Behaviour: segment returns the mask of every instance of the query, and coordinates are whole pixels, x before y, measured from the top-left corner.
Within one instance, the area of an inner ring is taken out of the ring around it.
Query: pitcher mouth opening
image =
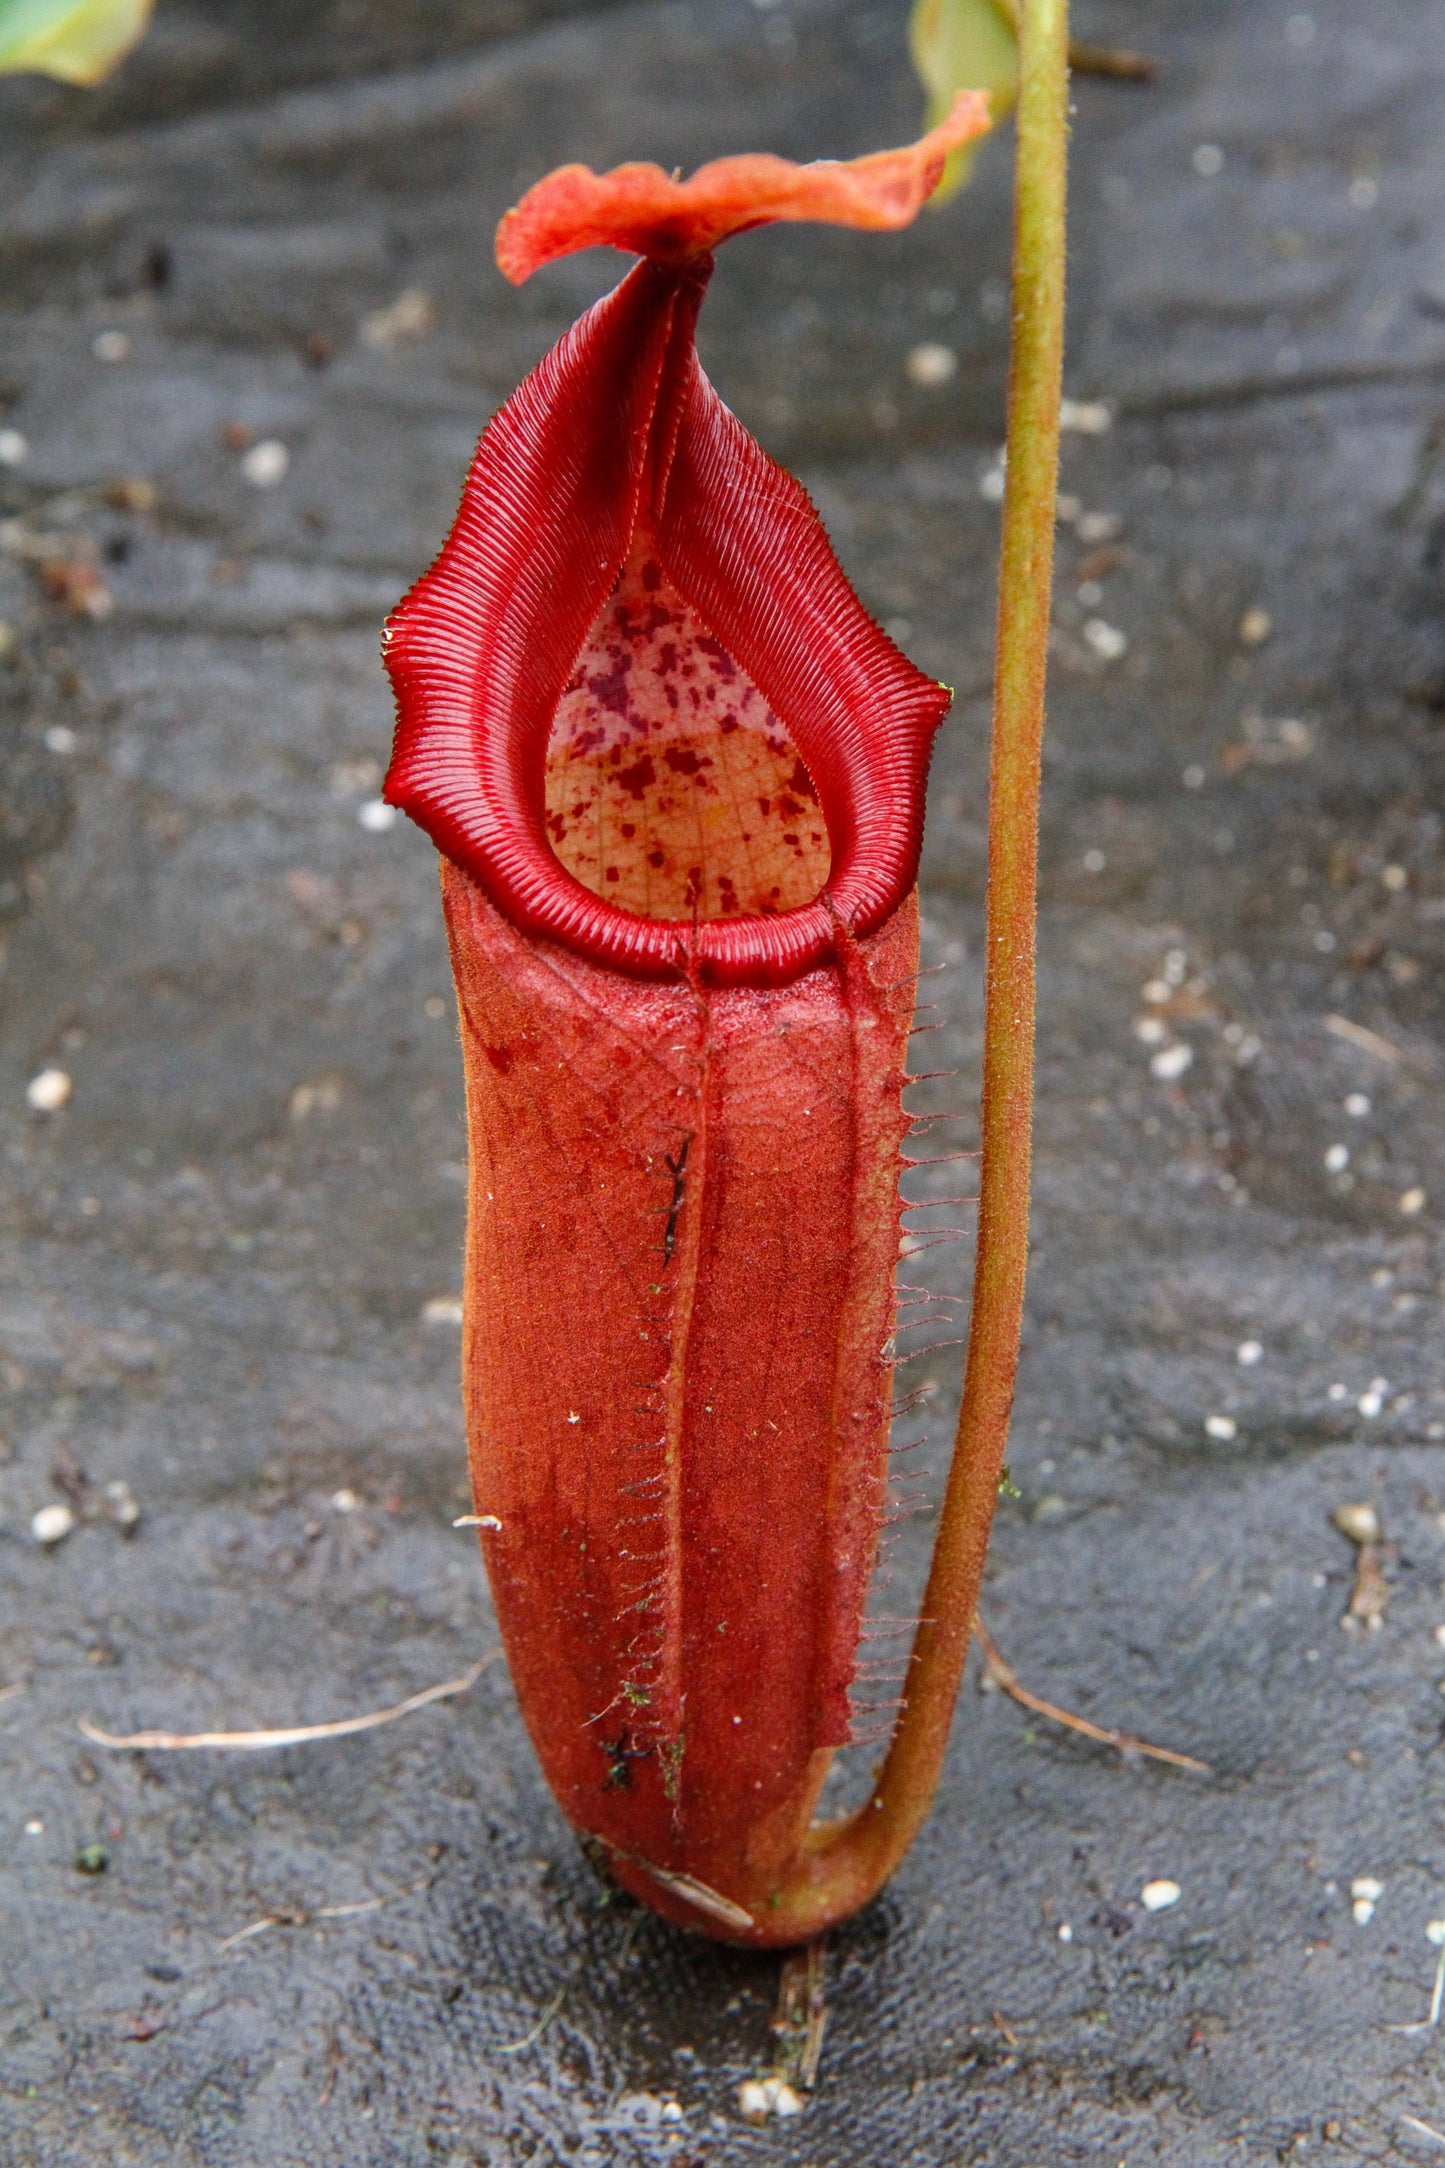
[[[671,268],[644,260],[576,325],[487,425],[448,544],[388,623],[386,657],[398,699],[398,742],[386,789],[515,926],[631,976],[763,985],[783,983],[835,955],[841,937],[874,931],[900,903],[916,879],[929,751],[950,695],[910,664],[868,615],[843,574],[806,492],[762,451],[714,392],[697,359],[692,332],[711,261]]]
[[[687,932],[720,921],[777,917],[817,902],[829,878],[831,850],[826,813],[799,747],[754,682],[680,592],[663,567],[651,526],[640,522],[618,581],[595,621],[554,716],[546,750],[545,823],[550,845],[565,872],[600,899],[625,912]]]

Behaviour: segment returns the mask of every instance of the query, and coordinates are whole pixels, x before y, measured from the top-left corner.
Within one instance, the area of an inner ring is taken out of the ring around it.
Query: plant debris
[[[1340,1622],[1343,1629],[1354,1634],[1371,1633],[1381,1629],[1390,1592],[1384,1569],[1388,1554],[1377,1509],[1367,1501],[1340,1505],[1331,1516],[1332,1524],[1356,1549],[1356,1574],[1349,1602]],[[1361,1403],[1361,1412],[1368,1412]]]
[[[1102,1727],[1046,1701],[1023,1686],[1000,1653],[981,1617],[976,1614],[973,1629],[983,1653],[985,1681],[1030,1711],[1094,1740],[1113,1747],[1124,1755],[1135,1754],[1204,1775],[1214,1774],[1208,1763],[1177,1751],[1151,1744],[1126,1733]]]
[[[494,1649],[480,1659],[462,1676],[425,1689],[394,1705],[360,1716],[313,1725],[273,1729],[187,1733],[146,1731],[119,1736],[103,1730],[87,1719],[79,1719],[78,1729],[89,1741],[110,1750],[170,1751],[192,1749],[263,1751],[351,1735],[386,1725],[435,1702],[465,1694],[501,1652]]]

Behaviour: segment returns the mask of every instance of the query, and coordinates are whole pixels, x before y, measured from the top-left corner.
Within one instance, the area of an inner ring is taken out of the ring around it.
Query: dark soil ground
[[[510,292],[490,263],[496,216],[554,161],[858,152],[916,131],[900,0],[569,7],[483,0],[163,0],[153,38],[98,94],[15,81],[0,96],[0,427],[1,612],[14,646],[0,673],[0,1143],[0,1735],[0,2158],[18,2168],[384,2168],[778,2162],[797,2168],[1188,2168],[1445,2157],[1445,2080],[1427,2015],[1445,1899],[1445,1593],[1441,780],[1445,770],[1445,16],[1414,1],[1082,0],[1079,31],[1157,53],[1159,85],[1077,84],[1068,390],[1113,426],[1067,436],[1046,806],[1036,1250],[1017,1429],[985,1609],[1007,1657],[1040,1693],[1207,1759],[1212,1779],[1126,1760],[968,1689],[937,1814],[889,1893],[832,1943],[821,2085],[802,2118],[754,2132],[737,2115],[738,2081],[768,2066],[777,1963],[714,1950],[603,1896],[542,1787],[500,1666],[465,1696],[369,1736],[257,1757],[106,1755],[76,1729],[305,1723],[376,1707],[462,1672],[494,1636],[464,1501],[455,1326],[465,1144],[432,848],[406,824],[368,826],[390,731],[378,622],[440,542],[480,423],[617,265],[582,257]],[[913,1089],[969,1133],[976,1081],[985,740],[1005,339],[1009,147],[997,143],[966,197],[897,238],[779,229],[728,250],[703,322],[703,356],[731,405],[812,488],[866,601],[959,697],[938,756],[923,892],[943,1082]],[[1330,1515],[1365,1500],[1380,1513],[1388,1603],[1379,1631],[1341,1631],[1357,1560]],[[956,1355],[923,1358],[935,1472],[949,1428]],[[906,1610],[929,1532],[909,1522],[883,1608]],[[43,1552],[30,1519],[69,1487],[81,1525]],[[247,481],[246,448],[276,440],[290,460],[274,487]],[[928,342],[958,357],[948,382],[915,384],[907,357]],[[31,1110],[26,1086],[48,1068],[73,1081],[63,1112]],[[121,1481],[143,1514],[129,1538],[94,1507]],[[964,1247],[921,1259],[933,1286],[966,1283]],[[1162,1877],[1182,1895],[1150,1914],[1139,1892]]]

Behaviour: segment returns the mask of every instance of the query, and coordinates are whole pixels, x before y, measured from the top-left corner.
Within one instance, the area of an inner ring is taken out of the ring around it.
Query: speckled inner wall
[[[1440,2155],[1445,2091],[1427,2014],[1445,1896],[1441,1715],[1445,1476],[1439,792],[1445,743],[1445,16],[1414,1],[1081,0],[1079,32],[1154,52],[1158,86],[1077,85],[1068,389],[1114,423],[1067,437],[1045,817],[1037,1234],[1018,1422],[985,1611],[1007,1657],[1040,1693],[1209,1760],[1211,1780],[1125,1762],[969,1688],[935,1818],[886,1897],[833,1941],[822,2084],[801,2119],[748,2129],[736,2087],[767,2064],[776,1964],[715,1951],[602,1896],[543,1790],[500,1666],[463,1697],[366,1736],[261,1757],[106,1755],[75,1729],[304,1723],[373,1709],[464,1671],[494,1635],[465,1505],[455,1337],[464,1145],[459,1067],[430,846],[372,810],[389,734],[378,621],[440,542],[479,423],[616,267],[584,257],[509,292],[490,264],[492,224],[523,186],[561,158],[851,153],[914,133],[901,6],[845,0],[620,6],[162,1],[152,40],[95,96],[19,81],[1,94],[0,612],[14,639],[0,674],[0,1108],[5,1168],[0,1303],[0,2157],[23,2168],[719,2163],[1138,2168]],[[811,487],[865,599],[959,695],[937,762],[923,894],[940,1082],[914,1088],[969,1143],[976,1083],[986,719],[1007,265],[1008,146],[994,145],[966,198],[897,238],[779,230],[728,249],[703,326],[704,358],[730,404]],[[1387,1605],[1378,1631],[1341,1631],[1358,1561],[1330,1514],[1368,1500],[1382,1519]],[[905,1521],[882,1611],[908,1611],[930,1529]],[[940,1353],[924,1424],[935,1469],[949,1429],[956,1357]],[[910,1269],[940,1291],[966,1284],[966,1246],[938,1247]],[[30,1523],[68,1484],[76,1531],[42,1551]],[[103,1505],[126,1482],[143,1516],[127,1538]],[[46,1069],[73,1087],[56,1112],[26,1102]],[[1150,1914],[1139,1892],[1163,1877],[1182,1895]],[[1359,1879],[1382,1885],[1368,1922],[1351,1917]]]

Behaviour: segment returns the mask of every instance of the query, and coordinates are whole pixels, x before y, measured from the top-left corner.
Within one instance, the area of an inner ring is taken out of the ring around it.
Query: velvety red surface
[[[900,1094],[917,959],[916,909],[910,897],[879,930],[781,988],[642,983],[512,927],[466,874],[446,866],[443,889],[460,1005],[471,1157],[463,1371],[476,1510],[502,1523],[481,1538],[519,1700],[549,1781],[574,1827],[603,1841],[615,1872],[651,1904],[708,1931],[765,1941],[768,1898],[806,1828],[830,1750],[849,1735],[849,1687],[884,1498],[899,1207]],[[690,1876],[756,1925],[677,1895],[676,1876]]]

